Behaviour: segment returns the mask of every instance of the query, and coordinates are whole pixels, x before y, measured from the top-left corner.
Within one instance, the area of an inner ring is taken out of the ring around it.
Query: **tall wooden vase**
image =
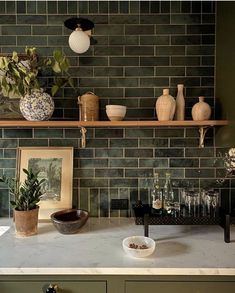
[[[185,120],[185,100],[183,91],[184,89],[184,85],[182,84],[178,84],[177,87],[178,91],[177,92],[176,103],[175,120],[176,120],[180,121]]]
[[[169,94],[169,89],[163,89],[163,95],[157,98],[156,105],[156,111],[157,117],[159,121],[166,121],[173,120],[174,115],[175,111],[176,105],[175,99]]]

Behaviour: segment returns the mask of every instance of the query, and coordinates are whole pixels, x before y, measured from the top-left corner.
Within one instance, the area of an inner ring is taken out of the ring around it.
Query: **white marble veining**
[[[231,243],[225,243],[223,239],[223,229],[218,226],[150,226],[150,237],[156,240],[156,249],[153,255],[143,259],[130,258],[122,249],[122,240],[126,237],[133,235],[143,235],[143,226],[134,225],[134,220],[125,218],[121,219],[91,218],[78,234],[70,235],[62,235],[49,223],[39,223],[38,235],[24,238],[15,237],[13,225],[0,239],[0,274],[103,274],[107,275],[111,274],[156,275],[235,275],[235,227],[231,227]]]

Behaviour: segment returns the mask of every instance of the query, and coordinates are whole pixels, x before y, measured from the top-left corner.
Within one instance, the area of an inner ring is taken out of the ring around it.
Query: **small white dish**
[[[126,114],[126,106],[118,105],[106,105],[106,113],[109,119],[109,120],[114,121],[119,121],[123,120]]]
[[[156,244],[154,240],[148,237],[140,236],[130,236],[132,237],[128,237],[123,240],[122,245],[125,252],[129,255],[136,258],[143,258],[148,256],[152,254],[155,250]],[[143,246],[146,247],[148,248],[143,248]]]

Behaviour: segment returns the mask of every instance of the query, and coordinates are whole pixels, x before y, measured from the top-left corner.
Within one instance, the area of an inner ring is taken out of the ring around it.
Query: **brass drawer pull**
[[[59,292],[58,287],[57,285],[51,284],[50,284],[46,291],[46,293],[58,293]]]

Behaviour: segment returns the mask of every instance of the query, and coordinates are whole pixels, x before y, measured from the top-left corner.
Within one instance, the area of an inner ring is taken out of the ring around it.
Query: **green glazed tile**
[[[184,157],[184,150],[181,148],[170,148],[162,149],[164,148],[159,148],[155,150],[155,157]]]
[[[153,176],[153,170],[149,168],[150,169],[137,168],[139,169],[125,169],[125,177],[138,177],[136,178],[143,177],[148,178]]]
[[[140,66],[169,66],[170,62],[169,64],[170,60],[169,57],[161,57],[157,56],[159,57],[140,57]],[[164,45],[163,47],[165,47]],[[168,56],[168,53],[167,54]]]
[[[139,162],[139,167],[148,167],[157,168],[168,167],[168,159],[157,159],[153,158],[155,159],[140,159]]]
[[[199,67],[200,63],[200,57],[196,56],[190,57],[192,56],[188,57],[174,56],[172,57],[171,58],[171,63],[174,67],[174,65],[191,66],[195,66],[198,65]]]
[[[107,25],[108,24],[102,25],[104,24],[99,24],[95,26],[94,33],[96,35],[123,35],[124,33],[124,25],[117,24],[113,24]]]
[[[119,1],[119,9],[120,13],[129,13],[129,1]]]
[[[110,65],[113,66],[139,66],[139,57],[110,57]]]
[[[188,178],[192,177],[199,178],[214,178],[215,176],[215,170],[213,169],[199,169],[196,168],[192,169],[186,169],[185,172],[185,177]]]
[[[108,1],[100,1],[98,2],[99,8],[99,13],[108,13],[109,3]]]
[[[132,149],[126,149],[125,152],[125,157],[135,157],[142,158],[149,157],[153,157],[153,149],[141,149],[139,148],[134,150]]]
[[[117,56],[121,55],[122,57],[123,53],[123,50],[121,46],[98,46],[94,47],[94,55],[97,56]]]
[[[17,13],[20,14],[25,14],[26,12],[26,1],[18,1],[16,2],[17,8]]]
[[[82,57],[82,55],[79,59],[79,65],[82,66],[108,66],[108,57]],[[114,64],[109,64],[112,65],[116,65]]]
[[[138,165],[138,159],[122,159],[118,158],[120,159],[110,159],[109,162],[110,167],[137,167]]]
[[[31,33],[31,28],[29,26],[25,26],[21,25],[23,26],[9,25],[11,26],[7,25],[9,26],[2,26],[2,35],[15,35],[13,36],[20,35],[30,35]],[[45,34],[45,31],[44,32]]]
[[[150,1],[150,12],[153,13],[159,13],[160,11],[160,1]]]
[[[81,188],[88,187],[90,188],[95,187],[108,187],[108,180],[103,178],[101,179],[96,179],[90,178],[92,179],[80,179],[80,184]]]
[[[136,179],[110,179],[110,185],[113,187],[137,187],[138,185],[138,180]]]
[[[144,78],[140,78],[140,86],[147,87],[156,87],[154,86],[158,87],[159,86],[164,87],[168,87],[169,85],[169,79],[167,78],[162,77],[150,78],[146,78],[142,77]]]
[[[156,35],[158,36],[152,36],[150,39],[149,36],[140,36],[140,44],[143,45],[168,45],[170,44],[170,40],[169,36],[162,36]]]
[[[35,35],[45,35],[45,30],[47,33],[47,35],[59,35],[61,38],[62,33],[62,29],[61,26],[46,26],[42,25],[38,26],[39,25],[35,26],[32,26],[32,34]],[[62,39],[64,40],[64,36]]]
[[[94,171],[93,167],[92,169],[76,168],[75,170],[74,168],[73,174],[74,178],[93,178],[94,176]]]
[[[109,199],[108,201],[109,196],[108,189],[106,188],[100,188],[100,217],[109,217]]]
[[[47,37],[45,36],[19,36],[18,35],[17,40],[18,45],[25,46],[29,45],[33,46],[36,45],[40,45],[45,46],[47,43]]]
[[[17,139],[1,139],[0,142],[0,148],[16,148],[17,146]]]
[[[123,76],[123,68],[119,67],[96,67],[98,68],[94,68],[94,76]]]
[[[152,88],[146,88],[140,87],[142,88],[125,88],[125,97],[153,97],[154,95],[154,89]]]
[[[63,136],[63,129],[56,129],[52,128],[54,129],[34,129],[34,137],[37,138],[54,138],[58,137],[62,138]]]
[[[148,55],[153,56],[154,54],[154,46],[126,46],[125,49],[125,53],[126,57],[128,55],[136,55],[143,56]]]
[[[132,147],[130,148],[138,147],[138,139],[130,139],[127,138],[123,139],[110,139],[110,147]]]
[[[199,160],[197,159],[182,159],[184,158],[179,159],[175,159],[171,158],[170,161],[170,167],[198,167],[199,165]]]
[[[214,34],[215,32],[215,26],[210,24],[198,24],[196,25],[187,25],[187,34]]]
[[[16,24],[16,15],[0,15],[0,23],[3,24],[8,24],[6,25],[12,24]]]
[[[125,35],[153,35],[154,33],[154,25],[138,25],[132,26],[134,25],[127,25],[129,24],[125,25]]]
[[[4,158],[16,158],[16,149],[4,149]]]
[[[2,46],[9,45],[16,45],[16,37],[14,36],[0,36],[0,42]]]
[[[45,14],[47,10],[47,8],[46,1],[37,1],[37,13],[41,14]]]
[[[99,167],[97,168],[101,167],[100,168],[108,167],[108,159],[95,159],[81,158],[80,161],[80,168],[92,168]]]
[[[166,15],[161,14],[156,17],[155,15],[141,15],[140,18],[140,23],[144,25],[144,26],[152,24],[170,24],[170,14],[164,14]],[[146,32],[145,34],[147,35],[148,33]]]
[[[119,148],[113,148],[111,149],[96,149],[95,152],[95,157],[123,157],[123,150]]]
[[[110,21],[110,24],[138,24],[139,22],[139,16],[137,15],[133,15],[127,14],[129,15],[118,14],[120,15],[112,15],[114,16],[110,17],[109,23]]]
[[[27,7],[27,14],[35,14],[36,12],[36,1],[27,1],[26,5]]]
[[[17,23],[20,24],[40,24],[42,25],[47,23],[47,19],[45,15],[18,15],[17,18]]]
[[[150,1],[140,1],[140,13],[149,13],[150,11]]]
[[[110,76],[109,81],[109,85],[112,87],[137,87],[138,85],[138,78],[111,78]]]
[[[48,14],[57,14],[58,9],[57,2],[58,1],[47,1],[47,8]]]
[[[67,14],[67,11],[69,3],[68,1],[58,1],[58,13],[61,14]]]
[[[171,17],[171,23],[174,24],[200,24],[201,20],[201,15],[199,14],[172,14]]]
[[[16,2],[14,1],[7,1],[5,2],[6,6],[6,12],[7,14],[11,14],[11,13],[15,14],[16,10]],[[2,7],[1,10],[2,11],[5,9]],[[2,0],[2,4],[4,3]]]
[[[109,44],[112,45],[138,45],[139,43],[139,37],[137,36],[124,36],[120,35],[114,36],[110,35],[112,36],[109,36]]]
[[[79,198],[80,208],[88,211],[88,206],[89,208],[88,201],[89,197],[88,192],[89,192],[88,188],[81,188],[79,189],[80,193]]]
[[[142,147],[152,147],[156,148],[161,147],[167,147],[168,145],[168,139],[155,138],[152,138],[148,139],[140,139],[139,142],[139,146]]]
[[[16,129],[18,130],[12,129],[4,129],[4,138],[32,138],[32,129]]]
[[[119,9],[118,5],[118,1],[109,1],[109,13],[118,13]]]
[[[213,157],[214,153],[214,149],[213,148],[209,148],[205,147],[206,148],[189,148],[185,149],[185,157]]]
[[[107,169],[95,169],[95,176],[96,178],[101,177],[107,178],[112,177],[123,177],[123,169],[111,169],[105,168]]]
[[[16,166],[16,161],[15,159],[11,159],[7,158],[8,159],[0,159],[0,164],[1,168],[15,168]]]
[[[186,54],[189,55],[212,55],[212,57],[215,53],[215,47],[213,46],[209,46],[206,45],[202,46],[187,46]]]
[[[97,217],[98,217],[99,211],[99,190],[97,188],[94,188],[90,189],[90,216]]]

